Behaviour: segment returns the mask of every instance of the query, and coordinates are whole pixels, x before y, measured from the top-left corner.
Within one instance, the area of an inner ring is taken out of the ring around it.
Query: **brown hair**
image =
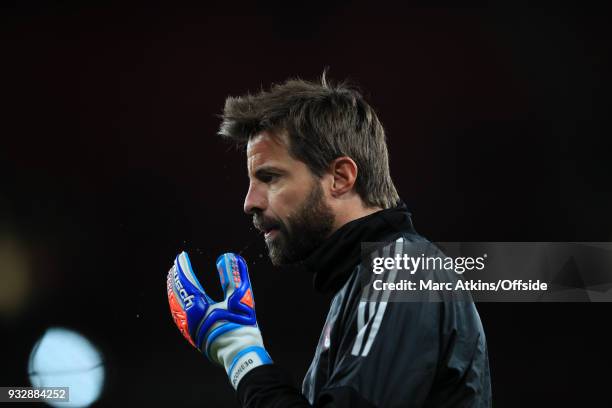
[[[274,84],[270,90],[238,97],[228,97],[225,102],[221,125],[218,134],[231,140],[243,147],[253,135],[264,130],[279,132],[286,131],[289,139],[289,152],[295,158],[304,162],[317,177],[322,177],[331,162],[338,157],[347,156],[354,160],[359,168],[355,188],[367,207],[389,208],[395,206],[400,199],[390,176],[388,156],[384,129],[372,107],[365,101],[359,90],[345,82],[333,84],[326,80],[324,72],[319,83],[296,79],[291,79],[282,84]]]

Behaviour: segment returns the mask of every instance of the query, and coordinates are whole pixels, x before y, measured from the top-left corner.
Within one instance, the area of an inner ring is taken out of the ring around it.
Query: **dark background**
[[[328,65],[331,79],[350,78],[363,88],[387,129],[392,174],[401,196],[411,208],[417,231],[433,241],[609,241],[612,237],[612,192],[609,139],[609,15],[603,10],[576,8],[534,8],[512,2],[477,8],[390,7],[370,2],[275,4],[226,2],[199,8],[21,2],[2,5],[1,14],[0,240],[10,261],[0,259],[5,300],[17,272],[25,289],[12,301],[2,301],[0,385],[28,385],[26,366],[30,348],[47,327],[60,325],[82,332],[100,348],[106,359],[107,381],[99,406],[149,405],[192,406],[235,406],[234,395],[221,369],[212,366],[185,342],[170,320],[164,278],[176,252],[187,249],[204,286],[219,296],[213,262],[222,251],[241,251],[249,263],[264,340],[271,356],[301,382],[314,351],[330,299],[313,291],[310,276],[271,268],[263,242],[241,210],[247,184],[244,155],[215,136],[224,99],[296,76],[315,80]],[[486,304],[478,305],[488,338],[495,406],[609,406],[610,304]]]

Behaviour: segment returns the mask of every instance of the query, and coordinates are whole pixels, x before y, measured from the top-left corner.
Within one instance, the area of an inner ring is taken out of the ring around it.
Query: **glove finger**
[[[175,288],[179,293],[179,297],[187,303],[196,296],[204,295],[205,299],[209,304],[214,303],[207,295],[194,273],[188,256],[186,252],[181,252],[176,258],[174,262],[176,270],[174,279]],[[182,288],[185,292],[180,292]]]
[[[250,280],[249,281],[248,270],[245,260],[239,255],[232,253],[226,253],[219,256],[216,263],[225,299],[232,298],[234,294],[240,298],[242,302],[252,307],[253,303]]]
[[[188,255],[182,251],[175,259],[173,268],[169,269],[168,284],[171,285],[175,300],[180,307],[187,312],[192,309],[194,309],[188,314],[190,331],[194,329],[194,324],[191,320],[204,313],[210,304],[214,303],[206,294],[196,277],[191,266]]]
[[[194,273],[187,253],[182,252],[175,259],[173,267],[170,270],[168,276],[168,297],[173,317],[182,334],[187,338],[192,345],[199,347],[199,343],[195,343],[198,326],[206,314],[210,306],[214,303],[206,294]]]
[[[195,347],[196,346],[189,333],[188,318],[181,301],[177,300],[181,297],[177,294],[174,281],[176,266],[173,266],[168,273],[167,278],[167,292],[170,309],[173,320],[183,336]]]

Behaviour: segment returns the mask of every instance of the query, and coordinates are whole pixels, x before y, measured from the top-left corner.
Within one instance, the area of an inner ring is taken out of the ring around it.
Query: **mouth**
[[[264,229],[264,238],[267,240],[272,238],[278,234],[279,230],[278,228],[274,227],[268,229]]]
[[[254,220],[254,224],[256,228],[263,234],[265,239],[267,240],[272,238],[278,234],[280,230],[280,226],[272,221],[268,222],[262,222],[259,220]]]

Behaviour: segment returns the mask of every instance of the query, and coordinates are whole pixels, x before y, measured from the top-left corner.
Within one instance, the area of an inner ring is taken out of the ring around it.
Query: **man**
[[[183,335],[210,359],[225,368],[243,406],[248,407],[482,407],[491,405],[490,381],[485,336],[473,302],[443,300],[436,302],[392,302],[388,294],[374,293],[370,284],[372,272],[363,266],[362,242],[379,243],[376,250],[389,256],[405,254],[413,244],[428,242],[414,231],[409,211],[400,199],[390,176],[384,130],[375,113],[358,91],[344,84],[329,85],[323,75],[321,83],[291,80],[255,95],[227,99],[219,134],[246,147],[247,167],[250,181],[243,210],[253,217],[254,224],[264,235],[271,259],[274,265],[298,264],[312,272],[316,290],[335,294],[314,358],[300,391],[291,384],[267,353],[255,317],[253,298],[245,261],[235,254],[224,254],[216,261],[226,300],[213,303],[196,279],[185,253],[179,255],[168,275],[168,294],[173,316]]]

